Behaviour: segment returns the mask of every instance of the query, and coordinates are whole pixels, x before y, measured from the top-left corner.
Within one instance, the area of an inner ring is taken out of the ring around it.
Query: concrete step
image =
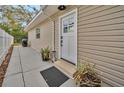
[[[76,65],[74,65],[63,60],[59,60],[55,62],[55,66],[59,69],[63,71],[61,72],[63,72],[71,78],[73,78],[73,75],[76,70]]]

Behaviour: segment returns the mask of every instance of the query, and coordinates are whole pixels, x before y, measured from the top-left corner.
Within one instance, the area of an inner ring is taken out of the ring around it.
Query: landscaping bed
[[[6,73],[7,68],[10,60],[13,49],[13,46],[11,46],[8,50],[8,52],[5,57],[0,67],[0,87],[2,87],[2,82],[3,84],[4,77]]]
[[[91,65],[88,63],[84,63],[86,64],[79,64],[77,71],[73,74],[74,80],[76,81],[76,85],[79,87],[101,87],[102,81],[100,77],[99,77],[97,72],[95,70],[95,65]]]

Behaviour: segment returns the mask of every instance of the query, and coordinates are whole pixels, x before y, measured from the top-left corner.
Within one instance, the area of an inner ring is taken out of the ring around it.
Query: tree
[[[3,5],[1,6],[0,7],[1,9],[0,10],[2,10],[0,16],[0,20],[1,18],[0,23],[0,28],[1,28],[7,32],[15,37],[15,41],[19,42],[21,38],[27,35],[27,33],[23,31],[24,28],[27,23],[37,14],[39,10],[33,6],[27,5],[18,5],[14,6],[16,5],[12,5],[6,6],[8,5]],[[16,40],[17,39],[19,40]]]

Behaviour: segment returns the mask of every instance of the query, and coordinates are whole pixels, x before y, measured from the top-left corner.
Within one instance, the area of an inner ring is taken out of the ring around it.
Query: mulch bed
[[[10,60],[13,49],[13,46],[11,46],[8,51],[8,52],[5,57],[0,67],[0,87],[2,87],[2,82],[3,84],[4,77],[6,73],[7,68]]]

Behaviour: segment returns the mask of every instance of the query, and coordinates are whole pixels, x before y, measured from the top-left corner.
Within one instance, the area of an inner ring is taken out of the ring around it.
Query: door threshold
[[[57,60],[55,63],[55,66],[59,68],[61,68],[59,69],[63,71],[61,72],[63,72],[68,76],[73,79],[73,75],[76,71],[76,67],[77,69],[76,65],[74,65],[62,59],[59,59],[61,60]]]
[[[72,61],[70,61],[66,59],[62,58],[60,59],[71,64],[76,66],[76,64],[71,62]]]

